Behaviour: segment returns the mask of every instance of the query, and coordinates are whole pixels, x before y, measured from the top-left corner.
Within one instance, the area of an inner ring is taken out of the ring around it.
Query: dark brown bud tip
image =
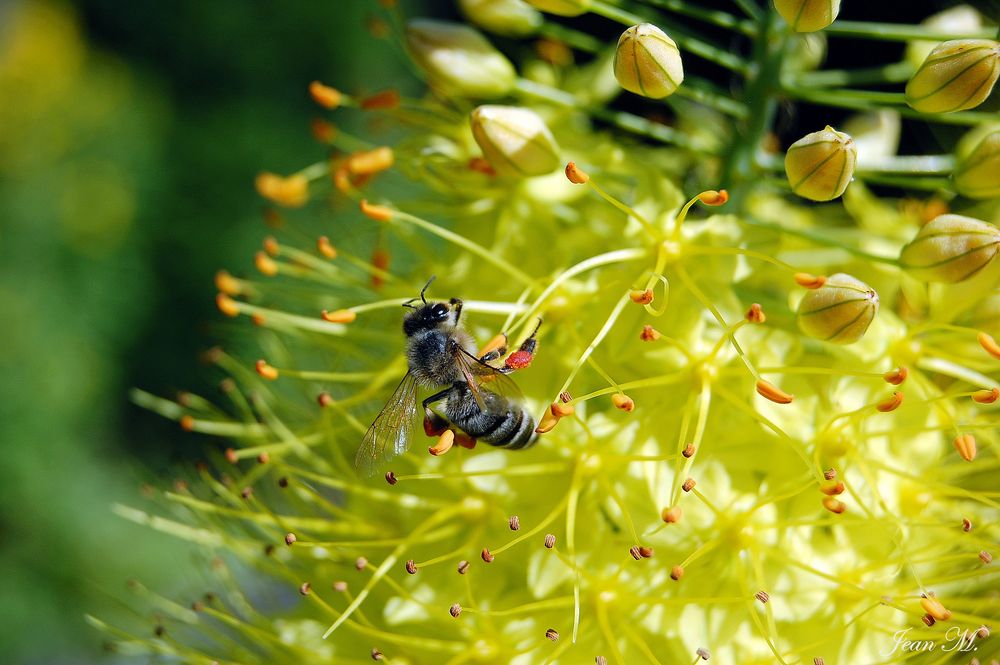
[[[378,648],[373,648],[370,653],[371,657],[373,661],[383,661],[383,654]]]
[[[311,590],[311,586],[309,582],[305,582],[300,585],[299,589],[299,593],[304,596],[309,594]]]
[[[286,545],[290,546],[295,543],[297,539],[294,533],[289,533],[285,534],[284,540]]]
[[[549,549],[551,549],[555,546],[556,540],[555,535],[551,534],[547,534],[544,539],[544,546]]]
[[[462,608],[459,603],[455,603],[449,607],[449,611],[450,615],[454,618],[458,618],[462,612]]]
[[[393,471],[387,471],[385,475],[385,479],[388,484],[392,486],[396,485],[398,481]]]
[[[553,642],[559,640],[559,633],[554,629],[550,628],[545,631],[545,637]]]
[[[483,548],[481,553],[481,557],[484,562],[489,563],[493,562],[495,557],[488,548]]]
[[[405,564],[405,568],[406,572],[413,576],[417,571],[417,567],[413,559],[407,560]]]
[[[458,563],[457,570],[459,574],[466,574],[470,568],[470,564],[468,560],[463,560]]]
[[[509,517],[508,523],[510,530],[515,531],[519,530],[520,526],[519,519],[520,518],[516,515]]]

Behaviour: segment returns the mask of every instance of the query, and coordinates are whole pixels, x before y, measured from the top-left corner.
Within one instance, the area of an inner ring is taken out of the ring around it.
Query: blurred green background
[[[205,324],[220,320],[214,306],[213,273],[222,266],[245,273],[265,231],[252,179],[259,170],[292,171],[323,157],[323,149],[311,140],[308,123],[316,111],[305,91],[310,80],[320,79],[349,91],[379,89],[403,70],[398,51],[370,37],[363,28],[373,4],[360,0],[329,0],[299,3],[177,0],[165,3],[84,0],[74,3],[28,0],[0,2],[0,437],[0,580],[0,661],[7,663],[107,662],[98,633],[85,626],[83,614],[117,612],[113,596],[125,596],[125,580],[133,576],[166,593],[186,586],[176,557],[193,556],[174,541],[111,515],[112,502],[137,503],[141,483],[168,484],[182,462],[190,466],[205,441],[182,435],[176,425],[140,411],[127,402],[127,389],[134,385],[168,395],[181,388],[212,391],[214,379],[196,360],[199,351],[214,341]]]

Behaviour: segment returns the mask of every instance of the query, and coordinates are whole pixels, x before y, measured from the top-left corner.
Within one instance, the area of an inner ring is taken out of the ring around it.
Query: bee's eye
[[[437,303],[439,304],[434,305],[431,311],[434,318],[439,319],[444,319],[447,315],[448,311],[448,307],[442,303]]]

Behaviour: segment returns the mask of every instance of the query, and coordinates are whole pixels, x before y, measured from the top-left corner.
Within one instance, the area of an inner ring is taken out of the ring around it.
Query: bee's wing
[[[516,383],[508,376],[495,367],[479,360],[476,356],[462,349],[457,358],[459,367],[469,383],[474,395],[477,395],[477,401],[482,408],[481,398],[479,391],[486,390],[511,399],[518,400],[522,399],[522,393]]]
[[[416,381],[409,371],[403,378],[390,398],[367,431],[356,455],[355,464],[360,474],[364,476],[371,476],[391,458],[408,450],[411,441],[414,416],[416,412]]]

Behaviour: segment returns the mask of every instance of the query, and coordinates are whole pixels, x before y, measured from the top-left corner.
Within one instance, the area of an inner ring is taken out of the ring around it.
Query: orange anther
[[[360,107],[364,110],[385,110],[397,108],[400,103],[400,96],[399,92],[393,89],[388,89],[367,97],[361,101]]]
[[[1000,399],[1000,389],[993,387],[995,388],[975,391],[972,395],[973,401],[983,404],[991,404]]]
[[[562,418],[571,415],[575,412],[575,406],[561,402],[555,402],[550,405],[550,411],[552,415],[558,418]]]
[[[319,118],[315,118],[310,121],[310,129],[313,136],[316,140],[325,143],[332,143],[337,135],[337,127],[332,123],[326,120]]]
[[[880,412],[887,413],[895,410],[903,403],[903,393],[897,391],[892,393],[889,397],[876,404],[876,409]]]
[[[233,299],[224,293],[218,293],[216,297],[216,305],[221,312],[227,316],[234,317],[238,316],[240,312],[237,302]]]
[[[370,204],[365,198],[360,201],[360,209],[366,216],[376,221],[387,221],[391,219],[393,214],[392,210],[386,207],[377,205]]]
[[[823,483],[820,487],[820,492],[829,496],[836,496],[842,494],[845,490],[845,486],[843,482],[832,480]]]
[[[794,280],[802,287],[810,289],[817,289],[821,287],[826,283],[827,279],[825,276],[819,275],[819,276],[806,273],[796,273],[794,276]]]
[[[565,175],[570,182],[574,184],[584,184],[588,182],[590,178],[588,174],[578,167],[576,166],[575,162],[569,161],[565,168]]]
[[[644,290],[630,290],[629,296],[632,301],[638,304],[645,305],[653,302],[654,296],[652,289],[646,289]]]
[[[263,197],[285,207],[300,207],[308,201],[309,194],[308,189],[308,181],[306,177],[298,174],[285,177],[269,172],[262,172],[255,178],[255,186],[258,193]]]
[[[720,206],[725,204],[729,199],[728,191],[724,189],[719,191],[712,190],[708,190],[699,194],[698,197],[701,203],[710,206]]]
[[[887,372],[883,375],[883,379],[887,382],[893,385],[900,385],[908,378],[908,371],[906,367],[900,367]]]
[[[348,309],[341,309],[330,312],[324,309],[321,313],[322,318],[327,322],[344,324],[353,322],[357,317],[356,313],[352,310]]]
[[[215,275],[215,285],[218,290],[223,293],[230,296],[240,295],[242,292],[242,287],[240,281],[235,278],[226,270],[218,270]]]
[[[761,379],[756,382],[756,390],[758,394],[773,402],[780,404],[787,404],[792,402],[794,398],[791,394],[786,393],[767,381]]]
[[[640,334],[640,339],[643,341],[654,341],[661,338],[662,334],[651,326],[649,325],[645,325],[642,330]]]
[[[336,108],[340,105],[342,97],[341,93],[334,88],[325,85],[318,81],[312,81],[309,86],[309,93],[315,103],[325,108],[330,109]]]
[[[626,412],[631,412],[634,410],[635,404],[633,399],[622,393],[617,393],[612,396],[612,402],[615,407]]]
[[[676,523],[682,518],[682,509],[678,506],[674,506],[672,507],[664,508],[661,513],[661,517],[664,522],[670,524]]]
[[[977,338],[982,348],[995,358],[1000,359],[1000,346],[992,336],[984,332],[980,332]]]
[[[498,333],[495,337],[488,341],[486,345],[479,349],[478,354],[481,358],[485,354],[493,352],[506,347],[508,340],[506,333]]]
[[[269,236],[264,239],[262,245],[264,250],[270,257],[277,257],[280,253],[280,246],[277,240],[273,236]]]
[[[823,499],[822,504],[825,509],[835,514],[841,514],[846,511],[847,505],[831,496],[828,496]]]
[[[766,316],[760,304],[756,303],[753,303],[745,315],[746,320],[751,323],[755,323],[760,324],[766,322]]]
[[[371,175],[391,168],[394,163],[394,154],[392,149],[386,146],[382,146],[372,150],[353,153],[346,161],[346,165],[349,172],[356,175]]]
[[[940,600],[931,594],[921,599],[921,605],[924,610],[937,621],[946,621],[951,618],[952,613],[944,607]]]
[[[965,460],[971,462],[977,456],[977,448],[976,441],[973,435],[969,434],[963,434],[958,436],[954,439],[953,444],[960,456]]]
[[[337,255],[337,250],[330,242],[327,236],[320,236],[317,241],[317,248],[321,255],[328,259],[334,259]]]
[[[260,376],[268,380],[275,380],[279,377],[279,373],[277,369],[270,365],[263,359],[258,359],[255,364],[255,369]]]
[[[255,266],[260,273],[267,276],[275,276],[278,272],[278,265],[265,251],[260,251],[255,254],[254,260]]]

